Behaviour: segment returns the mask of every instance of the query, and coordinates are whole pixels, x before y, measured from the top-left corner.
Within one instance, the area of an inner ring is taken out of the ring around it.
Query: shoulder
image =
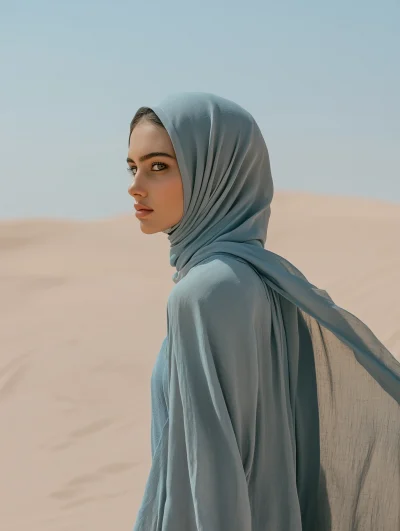
[[[233,305],[240,305],[241,309],[247,311],[254,306],[261,297],[266,297],[263,283],[257,273],[247,264],[233,257],[225,255],[215,255],[192,268],[189,272],[173,289],[168,300],[168,305],[181,308],[206,307],[215,312],[228,310]]]

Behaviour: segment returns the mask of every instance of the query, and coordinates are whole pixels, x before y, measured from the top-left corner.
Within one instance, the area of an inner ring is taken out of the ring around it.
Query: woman
[[[171,242],[170,263],[176,267],[175,284],[167,303],[168,332],[152,374],[152,466],[134,531],[371,531],[400,529],[399,501],[400,497],[400,365],[366,326],[355,317],[334,304],[328,294],[312,285],[291,263],[264,248],[273,192],[268,152],[260,130],[250,114],[232,102],[208,93],[187,93],[170,96],[157,107],[139,109],[131,124],[128,162],[133,178],[129,192],[134,200],[143,233],[165,232]]]

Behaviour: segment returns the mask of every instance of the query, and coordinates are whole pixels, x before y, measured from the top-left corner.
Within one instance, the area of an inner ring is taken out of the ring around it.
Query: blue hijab
[[[274,190],[267,147],[260,130],[252,115],[234,102],[209,93],[182,93],[170,96],[157,106],[151,107],[163,123],[173,143],[182,177],[184,192],[184,215],[180,222],[166,231],[170,242],[170,264],[177,268],[173,279],[176,283],[186,275],[191,268],[215,254],[225,253],[246,260],[263,278],[266,283],[333,333],[353,350],[358,361],[395,400],[400,404],[400,365],[365,325],[354,316],[336,305],[325,291],[313,286],[296,267],[283,258],[264,248],[266,241]]]
[[[225,405],[217,403],[218,392],[215,366],[218,348],[224,353],[224,340],[235,330],[242,330],[238,337],[247,334],[246,313],[238,311],[225,319],[220,316],[232,301],[230,290],[217,289],[208,279],[219,268],[216,258],[238,261],[250,267],[264,287],[272,309],[272,326],[277,356],[286,357],[292,384],[290,389],[292,409],[298,409],[304,420],[293,420],[293,438],[296,447],[297,493],[301,508],[301,521],[289,529],[324,531],[398,529],[400,525],[399,505],[400,495],[400,365],[365,324],[352,314],[337,306],[326,292],[311,284],[293,264],[265,248],[274,190],[267,147],[257,124],[249,112],[229,100],[208,93],[182,93],[172,95],[153,108],[166,129],[174,147],[183,182],[184,196],[184,215],[178,224],[165,231],[170,241],[170,262],[176,269],[173,279],[176,284],[168,304],[168,338],[170,420],[169,441],[161,441],[147,488],[146,500],[136,530],[217,531],[216,522],[207,511],[207,491],[213,489],[212,483],[200,482],[202,449],[193,450],[188,439],[199,430],[193,410],[203,421],[218,409],[218,419],[226,418],[225,435],[231,428]],[[252,525],[247,504],[234,517],[218,520],[218,531],[266,529]],[[306,433],[318,423],[317,480],[309,481],[311,462],[306,456]],[[214,410],[202,411],[200,403],[206,389],[212,389]],[[195,389],[206,366],[207,384],[196,400]],[[273,530],[286,529],[285,516],[269,520]],[[173,442],[180,420],[184,442]],[[181,507],[171,507],[177,490],[181,490]],[[191,515],[183,492],[193,491]],[[307,403],[318,417],[307,421]],[[194,371],[187,363],[196,363],[196,351],[202,360]],[[250,354],[255,349],[250,336],[245,350]],[[241,281],[249,284],[248,293],[254,288],[245,273]],[[211,341],[209,337],[217,321],[217,337]],[[188,458],[185,471],[178,469],[186,454]],[[249,496],[244,482],[239,499]],[[189,387],[187,382],[192,370],[197,374]],[[218,292],[225,302],[212,297],[211,291]],[[235,347],[229,344],[231,359],[235,359]],[[205,306],[203,290],[212,302]],[[306,374],[315,374],[315,387]],[[227,473],[241,463],[224,468]],[[306,385],[292,385],[302,378]],[[226,484],[227,491],[233,483],[232,477]],[[298,363],[291,373],[295,355]],[[150,509],[157,499],[157,511]],[[188,349],[193,354],[188,362]]]

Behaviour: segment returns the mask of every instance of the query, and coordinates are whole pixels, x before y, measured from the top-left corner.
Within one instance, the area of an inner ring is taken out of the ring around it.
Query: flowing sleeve
[[[169,414],[154,459],[135,531],[247,531],[251,529],[251,515],[247,481],[254,450],[257,401],[258,369],[253,314],[255,310],[252,295],[234,274],[215,279],[203,274],[189,277],[175,286],[168,303]]]

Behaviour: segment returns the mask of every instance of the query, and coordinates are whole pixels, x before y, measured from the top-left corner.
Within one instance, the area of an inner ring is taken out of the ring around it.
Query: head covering
[[[356,317],[335,304],[326,292],[311,284],[297,268],[282,257],[264,248],[273,195],[273,185],[267,148],[259,128],[251,114],[238,105],[226,99],[208,93],[183,93],[169,96],[158,105],[151,107],[163,123],[173,143],[183,181],[184,195],[184,214],[180,222],[166,231],[170,241],[170,264],[176,267],[174,282],[179,283],[191,269],[215,255],[232,256],[250,265],[269,288],[291,305],[282,305],[283,323],[289,323],[284,310],[294,305],[302,315],[307,326],[312,343],[316,375],[320,429],[320,458],[321,468],[318,531],[345,529],[360,530],[359,522],[371,522],[371,529],[397,529],[400,521],[398,503],[392,504],[391,500],[400,500],[400,365],[365,324]],[[384,494],[390,491],[390,500]]]
[[[292,264],[282,257],[264,248],[274,190],[267,147],[257,124],[251,114],[235,103],[213,94],[193,92],[174,94],[152,108],[159,117],[169,134],[175,150],[183,182],[184,196],[184,214],[180,222],[166,231],[170,242],[170,264],[177,268],[172,280],[176,283],[186,275],[191,268],[215,254],[225,253],[244,259],[262,275],[266,283],[333,333],[353,350],[357,359],[392,397],[400,404],[400,365],[365,325],[354,316],[336,305],[325,291],[309,283],[304,275]]]
[[[194,260],[198,262],[198,252],[203,257],[210,244],[224,242],[253,244],[264,248],[271,210],[270,206],[274,191],[267,148],[258,125],[248,112],[233,102],[210,94],[198,93],[186,93],[170,96],[160,106],[152,107],[167,129],[175,149],[183,181],[184,195],[184,216],[180,222],[166,231],[171,243],[170,263],[177,268],[176,283],[189,270]]]

